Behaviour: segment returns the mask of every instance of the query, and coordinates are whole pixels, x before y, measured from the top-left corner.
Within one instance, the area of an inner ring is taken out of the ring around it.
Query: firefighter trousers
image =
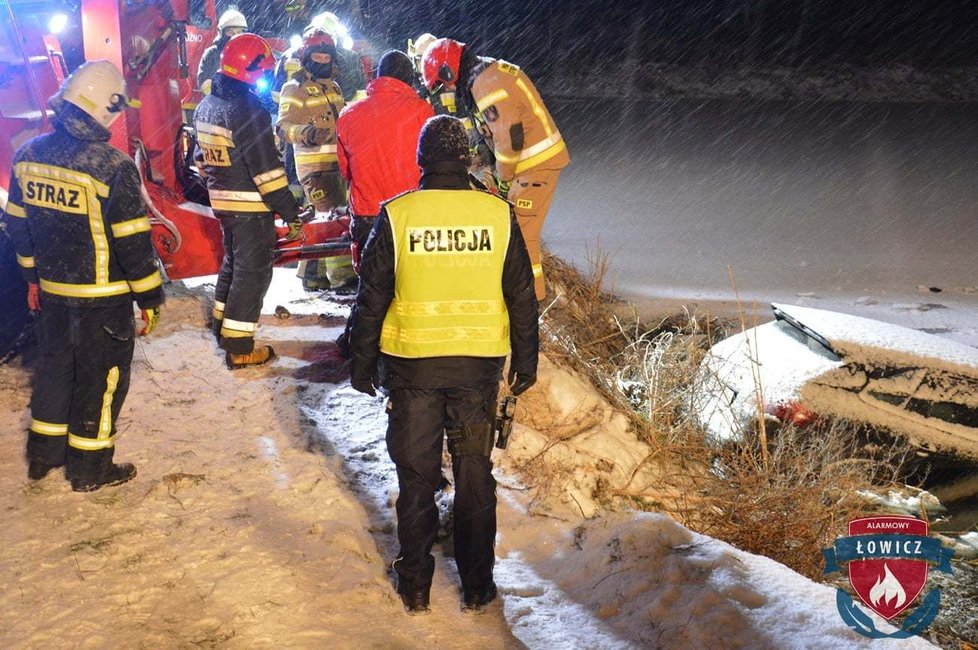
[[[389,454],[396,467],[399,491],[396,503],[397,532],[400,549],[394,568],[398,576],[398,590],[404,592],[428,591],[431,585],[434,569],[434,559],[431,553],[440,521],[434,498],[442,482],[441,462],[446,430],[455,431],[465,428],[471,431],[483,431],[494,420],[498,383],[488,385],[443,389],[393,389],[390,395],[389,422],[386,440]],[[455,489],[453,512],[454,553],[463,589],[470,591],[485,589],[492,580],[496,526],[496,484],[489,455],[470,450],[452,454],[452,466]]]
[[[65,465],[69,479],[96,479],[112,465],[116,432],[115,424],[128,392],[134,345],[134,315],[131,303],[106,307],[70,307],[44,300],[42,294],[42,307],[37,322],[39,357],[31,401],[31,423],[27,443],[27,457],[29,462],[55,466]]]
[[[234,354],[248,354],[254,350],[254,338],[264,297],[272,278],[273,251],[277,237],[273,218],[269,215],[258,217],[237,217],[220,215],[223,232],[224,256],[215,287],[214,327],[219,337],[220,347]]]
[[[538,301],[543,301],[546,291],[542,263],[541,235],[545,219],[550,208],[561,170],[531,170],[518,175],[513,179],[507,199],[514,204],[518,222],[527,247],[533,270],[535,290]]]
[[[327,284],[334,289],[351,283],[356,277],[353,267],[352,259],[349,254],[341,254],[300,263],[298,275],[304,280],[308,288],[326,288],[318,286]],[[345,182],[338,171],[317,171],[306,173],[300,180],[307,199],[317,212],[324,213],[347,203]],[[325,278],[326,282],[321,281]]]

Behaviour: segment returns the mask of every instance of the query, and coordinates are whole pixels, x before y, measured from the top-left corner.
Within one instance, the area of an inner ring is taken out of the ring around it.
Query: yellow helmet
[[[124,77],[116,65],[107,60],[97,60],[84,63],[71,74],[63,83],[56,97],[77,107],[89,115],[107,129],[122,113],[127,101]]]

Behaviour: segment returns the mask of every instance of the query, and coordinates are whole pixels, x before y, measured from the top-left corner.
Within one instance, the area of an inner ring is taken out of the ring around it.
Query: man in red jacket
[[[354,267],[358,269],[359,257],[382,202],[406,191],[418,188],[420,176],[416,155],[420,131],[426,120],[434,115],[432,107],[418,96],[413,86],[416,78],[413,64],[405,53],[393,50],[385,53],[380,60],[376,76],[366,87],[367,98],[345,107],[337,122],[338,155],[340,172],[350,185],[351,230]]]

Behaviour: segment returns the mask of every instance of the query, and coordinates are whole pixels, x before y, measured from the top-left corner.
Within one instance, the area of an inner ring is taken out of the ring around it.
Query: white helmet
[[[219,18],[217,27],[219,32],[222,33],[225,28],[234,27],[244,29],[248,29],[247,19],[241,12],[235,9],[229,9],[222,13]]]
[[[422,33],[414,41],[408,40],[408,51],[407,53],[412,59],[419,60],[423,57],[425,51],[437,38],[430,33]]]
[[[335,43],[339,43],[340,38],[344,35],[346,30],[335,14],[327,11],[316,15],[311,19],[309,24],[304,31],[308,32],[319,28],[329,34]]]
[[[97,60],[84,63],[65,80],[58,93],[61,99],[74,105],[95,119],[98,123],[107,128],[119,117],[126,106],[126,91],[124,77],[118,68],[108,60]]]

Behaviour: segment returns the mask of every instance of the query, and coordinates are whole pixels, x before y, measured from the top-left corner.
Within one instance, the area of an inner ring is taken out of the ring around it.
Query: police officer
[[[344,103],[339,87],[333,78],[335,70],[336,50],[332,37],[324,31],[319,29],[306,32],[299,57],[303,68],[281,88],[277,129],[280,139],[293,147],[297,176],[308,202],[319,212],[328,212],[347,203],[345,183],[340,173],[338,161],[336,124]],[[300,264],[299,274],[306,288],[338,288],[355,281],[351,255],[345,254]]]
[[[50,103],[56,114],[54,131],[26,142],[14,155],[6,219],[25,278],[29,282],[28,305],[40,314],[37,323],[40,356],[31,404],[31,423],[27,441],[28,477],[35,481],[64,465],[73,490],[83,492],[130,481],[137,473],[132,463],[113,463],[117,419],[128,391],[134,343],[133,300],[140,306],[145,324],[140,333],[147,334],[154,328],[165,296],[150,239],[150,222],[140,194],[140,176],[132,160],[108,144],[110,127],[127,104],[122,73],[108,60],[83,63],[65,82]]]
[[[533,264],[536,294],[539,301],[545,297],[545,284],[541,259],[541,233],[561,171],[570,161],[566,146],[556,125],[531,80],[518,66],[501,60],[479,57],[464,43],[442,38],[429,45],[423,57],[423,75],[427,88],[434,93],[443,88],[455,90],[471,114],[484,140],[491,150],[495,161],[495,181],[499,194],[513,203]]]
[[[270,117],[253,91],[255,83],[274,66],[273,54],[268,44],[257,35],[245,33],[232,38],[222,52],[221,70],[212,77],[212,92],[198,106],[195,113],[197,144],[194,156],[206,179],[211,206],[223,229],[224,257],[215,288],[214,329],[222,348],[226,350],[226,364],[231,369],[266,363],[276,356],[269,345],[256,346],[254,338],[263,300],[272,278],[273,251],[276,241],[274,213],[278,213],[284,221],[297,225],[299,208],[288,187],[287,179],[275,146]]]
[[[506,356],[512,353],[509,380],[513,394],[520,394],[535,382],[538,356],[537,304],[530,261],[511,206],[499,197],[470,187],[467,171],[468,142],[462,121],[448,115],[429,118],[420,136],[416,158],[423,171],[419,190],[408,192],[385,203],[367,243],[360,265],[361,282],[356,304],[358,317],[352,331],[352,387],[371,396],[381,383],[390,390],[387,446],[398,475],[399,494],[396,504],[400,553],[393,566],[398,578],[397,590],[409,614],[428,611],[434,563],[431,553],[439,518],[434,496],[440,485],[443,440],[447,434],[455,486],[454,517],[454,549],[463,591],[463,611],[480,611],[497,596],[493,577],[496,497],[490,457],[496,401]],[[384,361],[385,379],[379,377],[378,360]]]
[[[205,94],[210,92],[210,85],[213,74],[218,71],[222,51],[227,42],[233,37],[247,30],[248,26],[246,17],[239,11],[235,9],[228,9],[222,13],[218,20],[218,29],[216,39],[204,52],[201,58],[196,79],[197,85]]]

